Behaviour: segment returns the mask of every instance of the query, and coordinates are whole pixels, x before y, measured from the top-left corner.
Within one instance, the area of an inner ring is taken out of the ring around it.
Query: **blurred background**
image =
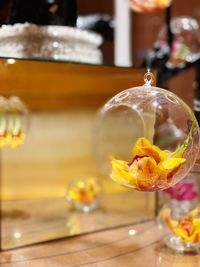
[[[104,0],[100,1],[93,1],[87,0],[83,1],[79,0],[70,0],[66,1],[56,0],[39,0],[33,1],[13,0],[0,0],[0,24],[9,24],[29,22],[35,23],[41,25],[64,25],[75,26],[82,29],[90,29],[103,35],[104,41],[101,48],[103,52],[104,64],[114,64],[114,29],[116,25],[115,16],[115,5],[117,1],[108,1]],[[131,21],[131,45],[134,65],[138,65],[142,64],[145,51],[151,49],[158,38],[158,34],[166,22],[166,8],[149,13],[144,11],[140,13],[132,11],[130,11]],[[199,24],[200,18],[200,9],[198,0],[191,0],[190,3],[179,0],[175,0],[172,4],[171,11],[171,17],[177,17],[181,16],[194,18]]]
[[[183,1],[179,0],[166,0],[163,7],[159,0],[150,5],[148,0],[141,1],[141,6],[136,4],[136,0],[103,0],[99,1],[81,0],[0,0],[0,115],[3,123],[0,128],[1,162],[1,183],[3,248],[9,248],[115,226],[152,218],[159,209],[159,195],[154,193],[139,193],[115,184],[103,170],[104,162],[97,160],[98,148],[96,134],[98,128],[97,112],[109,98],[125,89],[144,84],[143,77],[148,66],[155,75],[154,85],[170,90],[182,98],[195,112],[196,117],[200,122],[200,0]],[[68,197],[69,187],[77,180],[86,180],[91,177],[97,180],[97,188],[101,188],[101,201],[97,205],[96,198],[85,214],[83,207],[70,202]],[[116,125],[112,129],[109,119],[106,125],[107,133],[113,132],[108,138],[115,140],[114,149],[120,141],[122,151],[127,157],[127,152],[120,134],[127,134],[132,146],[132,130],[135,136],[140,136],[141,124],[135,111],[131,119],[131,127],[123,117],[120,121],[121,125]],[[165,197],[161,194],[161,203]],[[89,214],[90,207],[94,213]],[[196,189],[195,198],[198,194]]]

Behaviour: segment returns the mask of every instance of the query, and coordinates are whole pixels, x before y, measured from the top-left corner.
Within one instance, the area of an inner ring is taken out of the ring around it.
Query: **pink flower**
[[[165,190],[163,191],[166,193],[173,199],[175,199],[179,201],[183,201],[186,200],[191,201],[198,197],[198,188],[196,183],[192,180],[185,180],[176,184],[176,185]]]

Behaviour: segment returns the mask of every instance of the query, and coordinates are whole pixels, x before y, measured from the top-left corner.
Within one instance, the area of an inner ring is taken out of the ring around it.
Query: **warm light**
[[[154,101],[153,104],[154,107],[157,107],[159,105],[158,102]],[[161,105],[160,107],[162,108]]]
[[[20,239],[21,237],[21,233],[19,232],[15,232],[14,235],[15,240],[16,239]]]
[[[59,43],[56,41],[53,42],[53,47],[56,48],[59,46]]]
[[[16,60],[12,58],[11,58],[7,60],[7,63],[10,64],[15,64],[16,62]]]
[[[130,236],[134,236],[136,234],[136,230],[132,229],[130,229],[128,233],[129,233]]]
[[[91,210],[90,209],[88,206],[85,206],[84,208],[83,206],[83,210],[86,214],[87,213]]]

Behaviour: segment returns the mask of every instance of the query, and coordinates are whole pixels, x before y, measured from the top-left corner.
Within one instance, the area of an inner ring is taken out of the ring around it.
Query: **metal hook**
[[[151,86],[152,85],[154,80],[154,76],[152,72],[151,74],[149,67],[147,70],[147,73],[145,73],[144,78],[145,86]]]

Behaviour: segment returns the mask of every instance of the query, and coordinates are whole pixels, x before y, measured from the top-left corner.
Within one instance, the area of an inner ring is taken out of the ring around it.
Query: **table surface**
[[[75,267],[83,266],[88,267],[107,267],[111,266],[118,267],[127,267],[131,266],[142,267],[175,267],[196,267],[200,266],[200,255],[192,254],[183,255],[174,253],[174,252],[166,247],[163,240],[165,236],[164,232],[157,227],[156,222],[152,220],[140,223],[97,232],[50,242],[12,250],[6,251],[0,253],[0,266],[13,267],[24,267],[28,266],[41,267],[47,266],[54,267],[64,266]]]
[[[101,195],[101,200],[93,212],[81,212],[76,209],[64,198],[30,200],[12,201],[2,201],[2,219],[1,223],[2,235],[1,245],[4,250],[19,247],[30,244],[33,244],[45,241],[58,239],[59,238],[108,229],[112,229],[114,227],[131,224],[153,218],[155,213],[154,203],[155,199],[154,195],[128,192],[120,193],[109,193]]]

